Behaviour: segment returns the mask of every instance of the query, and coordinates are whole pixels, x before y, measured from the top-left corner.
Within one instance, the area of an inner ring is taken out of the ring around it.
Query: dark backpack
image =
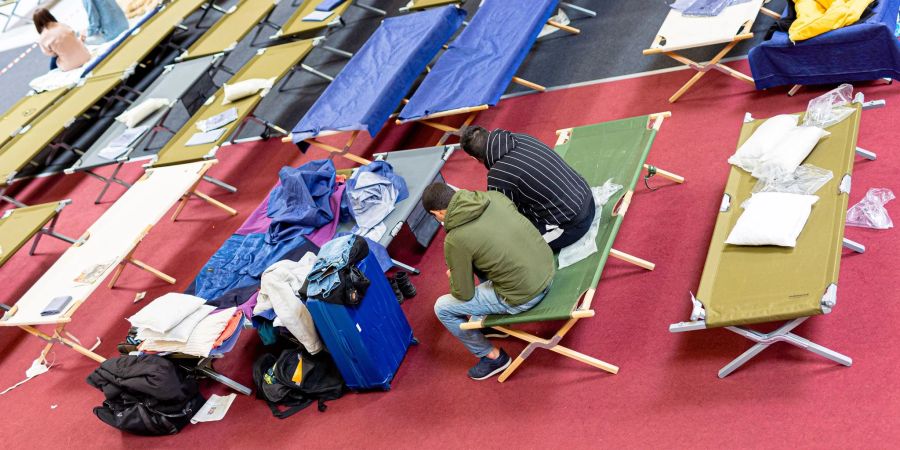
[[[153,355],[124,356],[107,360],[87,378],[87,383],[102,391],[106,397],[102,405],[94,408],[93,412],[103,422],[120,430],[139,435],[155,436],[176,434],[182,429],[205,402],[204,398],[199,392],[197,381],[167,359]]]
[[[341,398],[345,390],[344,382],[330,355],[324,351],[312,356],[305,351],[292,349],[283,351],[277,359],[274,354],[264,354],[254,362],[253,371],[254,384],[257,386],[256,397],[266,401],[274,416],[280,419],[289,417],[317,401],[319,411],[324,412],[327,408],[326,401]],[[295,382],[295,378],[301,381]]]

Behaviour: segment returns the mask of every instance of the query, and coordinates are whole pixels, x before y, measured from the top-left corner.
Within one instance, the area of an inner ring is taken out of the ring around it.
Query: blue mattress
[[[454,5],[386,19],[381,25],[330,84],[292,131],[292,139],[296,143],[315,136],[324,131],[366,130],[374,137],[397,107],[426,66],[461,25],[466,13]]]
[[[473,17],[470,23],[438,61],[399,115],[401,120],[413,120],[439,112],[462,108],[497,104],[546,23],[557,7],[558,0],[486,0]]]
[[[828,84],[900,77],[900,43],[894,35],[900,4],[900,0],[880,0],[871,17],[862,22],[838,29],[795,44],[791,42],[786,32],[776,32],[771,39],[756,46],[749,52],[749,63],[758,90],[777,86],[798,84],[805,85]]]
[[[94,60],[86,67],[82,70],[81,79],[86,76],[107,57],[113,53],[138,29],[142,26],[159,11],[162,7],[161,5],[157,5],[156,7],[146,13],[128,30],[119,35],[114,43],[108,47],[106,51]]]

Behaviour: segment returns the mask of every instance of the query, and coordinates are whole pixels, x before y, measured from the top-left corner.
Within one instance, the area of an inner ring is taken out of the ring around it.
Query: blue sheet
[[[321,0],[319,4],[315,8],[316,11],[329,12],[342,4],[348,0]]]
[[[558,0],[486,0],[473,17],[470,23],[438,61],[400,114],[400,120],[413,120],[439,112],[460,108],[496,104],[505,91],[545,24],[557,7]]]
[[[795,44],[791,42],[786,32],[776,32],[771,39],[756,46],[749,52],[749,62],[757,89],[765,89],[777,86],[799,84],[804,85],[827,84],[873,80],[881,78],[900,78],[900,43],[894,35],[900,4],[900,0],[880,0],[871,17],[859,23],[835,30]]]
[[[330,84],[292,131],[293,142],[297,143],[326,131],[366,130],[374,137],[408,92],[416,79],[441,48],[460,26],[466,12],[454,6],[439,8],[385,19],[381,25]]]
[[[87,75],[108,56],[110,55],[134,33],[134,31],[142,26],[160,10],[163,6],[159,5],[146,13],[133,25],[125,32],[120,35],[113,44],[109,46],[105,52],[98,57],[82,70],[81,78],[83,78]]]

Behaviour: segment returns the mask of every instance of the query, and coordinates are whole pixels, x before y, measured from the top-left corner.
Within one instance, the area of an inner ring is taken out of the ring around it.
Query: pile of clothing
[[[708,17],[717,16],[727,7],[738,4],[747,2],[750,0],[677,0],[669,6],[671,9],[681,11],[684,16],[693,16]]]
[[[218,309],[215,305],[209,305],[201,298],[184,294],[170,293],[157,298],[128,319],[135,329],[135,340],[140,342],[137,349],[144,353],[156,353],[161,354],[178,353],[201,357],[208,357],[215,351],[224,352],[230,350],[238,339],[243,321],[244,312],[236,307]]]

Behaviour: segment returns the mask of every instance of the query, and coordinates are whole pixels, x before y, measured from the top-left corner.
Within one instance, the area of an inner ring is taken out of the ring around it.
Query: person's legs
[[[590,229],[595,213],[595,207],[592,200],[589,204],[589,214],[580,223],[569,226],[563,229],[563,233],[558,237],[548,243],[555,254],[562,249],[578,241]]]
[[[461,341],[472,354],[480,358],[489,355],[494,348],[480,330],[461,330],[460,325],[468,320],[468,316],[480,316],[492,314],[506,314],[509,307],[494,293],[492,282],[483,282],[476,287],[474,297],[467,301],[461,301],[448,294],[440,297],[435,303],[434,310],[438,318],[451,334]]]
[[[99,12],[95,4],[95,0],[82,0],[83,6],[87,15],[88,21],[88,26],[86,33],[88,37],[100,34],[101,30],[101,20]]]

